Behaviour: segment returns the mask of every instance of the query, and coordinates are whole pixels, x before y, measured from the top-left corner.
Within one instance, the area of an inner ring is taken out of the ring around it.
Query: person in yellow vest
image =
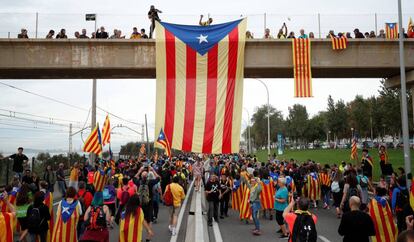
[[[70,172],[69,187],[72,187],[76,189],[74,190],[78,190],[78,183],[80,170],[79,172],[79,166],[77,162],[75,162]]]

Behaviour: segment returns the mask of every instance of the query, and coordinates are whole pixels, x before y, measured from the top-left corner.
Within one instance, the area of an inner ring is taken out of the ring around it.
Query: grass
[[[350,162],[356,165],[356,161],[350,161],[350,149],[328,149],[324,150],[320,149],[314,150],[285,150],[285,154],[277,156],[278,160],[285,159],[287,160],[292,158],[297,160],[300,162],[306,161],[308,159],[314,160],[316,162],[323,164],[339,164],[343,161]],[[389,149],[388,151],[389,161],[392,165],[395,171],[398,167],[404,167],[404,158],[402,149]],[[369,154],[373,158],[374,162],[374,171],[373,169],[374,180],[378,180],[381,173],[380,170],[378,150],[376,149],[371,149]],[[256,155],[259,161],[263,161],[267,160],[267,150],[261,150],[256,152]],[[358,150],[359,159],[362,154],[362,150]],[[271,150],[271,154],[277,153],[277,150]]]

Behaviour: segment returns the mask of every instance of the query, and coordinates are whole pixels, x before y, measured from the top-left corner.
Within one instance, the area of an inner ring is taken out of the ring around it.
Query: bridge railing
[[[329,14],[325,13],[305,14],[279,14],[269,13],[224,15],[212,13],[208,15],[213,18],[215,23],[219,23],[244,17],[248,17],[248,29],[254,34],[255,38],[262,38],[265,28],[269,28],[272,35],[276,35],[283,22],[287,23],[288,31],[294,31],[297,35],[300,29],[304,28],[306,32],[313,32],[316,38],[320,37],[324,38],[332,29],[336,32],[353,32],[354,28],[359,28],[362,33],[373,31],[377,34],[385,27],[385,22],[397,22],[397,13],[379,13],[357,14]],[[27,29],[30,38],[44,38],[51,28],[57,34],[61,28],[65,28],[69,38],[74,38],[74,31],[80,31],[84,28],[87,29],[88,35],[95,31],[95,21],[85,21],[85,13],[0,13],[0,38],[16,38],[19,33],[21,28]],[[113,29],[120,29],[128,39],[133,27],[144,28],[148,31],[150,23],[146,14],[113,14],[97,13],[97,26],[104,26],[111,36]],[[197,24],[200,16],[193,14],[172,14],[166,13],[160,15],[162,21],[189,24]],[[403,14],[404,28],[407,28],[409,17],[414,17],[414,12]]]

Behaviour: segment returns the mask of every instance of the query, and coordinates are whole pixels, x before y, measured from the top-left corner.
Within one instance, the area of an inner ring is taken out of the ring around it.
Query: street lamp
[[[266,89],[267,95],[267,111],[268,113],[267,118],[268,128],[267,126],[268,136],[268,145],[267,143],[268,149],[268,155],[269,157],[271,153],[270,150],[270,112],[269,95],[269,91],[267,86],[262,80],[255,78],[253,78],[263,84]]]
[[[354,137],[354,129],[355,128],[351,127],[351,142],[352,144],[352,140]]]
[[[247,112],[248,118],[247,124],[248,126],[248,152],[250,155],[251,151],[251,145],[250,130],[250,116],[249,112],[247,108],[245,108],[243,109]]]

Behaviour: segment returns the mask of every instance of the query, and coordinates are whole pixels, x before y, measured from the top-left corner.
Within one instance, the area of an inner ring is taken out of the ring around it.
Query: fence
[[[298,33],[303,28],[307,32],[313,32],[315,36],[323,38],[332,30],[336,32],[352,32],[354,28],[359,28],[361,32],[366,32],[375,31],[377,34],[381,28],[383,30],[385,22],[398,22],[398,17],[396,13],[392,14],[381,13],[361,14],[318,14],[296,15],[263,13],[263,14],[218,15],[210,14],[216,24],[244,17],[248,17],[248,30],[254,33],[256,38],[262,38],[265,28],[270,28],[271,34],[276,35],[279,29],[285,21],[289,30]],[[95,26],[105,26],[106,30],[111,34],[113,29],[121,29],[128,39],[133,27],[149,29],[149,21],[147,15],[129,14],[97,14],[96,24],[94,21],[85,21],[85,14],[65,13],[0,13],[0,38],[16,38],[19,33],[21,28],[27,29],[30,38],[44,38],[51,29],[55,30],[56,35],[62,28],[66,29],[69,38],[73,38],[75,31],[81,31],[84,27],[89,34],[94,31]],[[162,21],[186,24],[198,24],[199,15],[185,15],[159,14]],[[414,16],[414,13],[408,14],[403,15],[403,27],[407,28],[409,16]]]

